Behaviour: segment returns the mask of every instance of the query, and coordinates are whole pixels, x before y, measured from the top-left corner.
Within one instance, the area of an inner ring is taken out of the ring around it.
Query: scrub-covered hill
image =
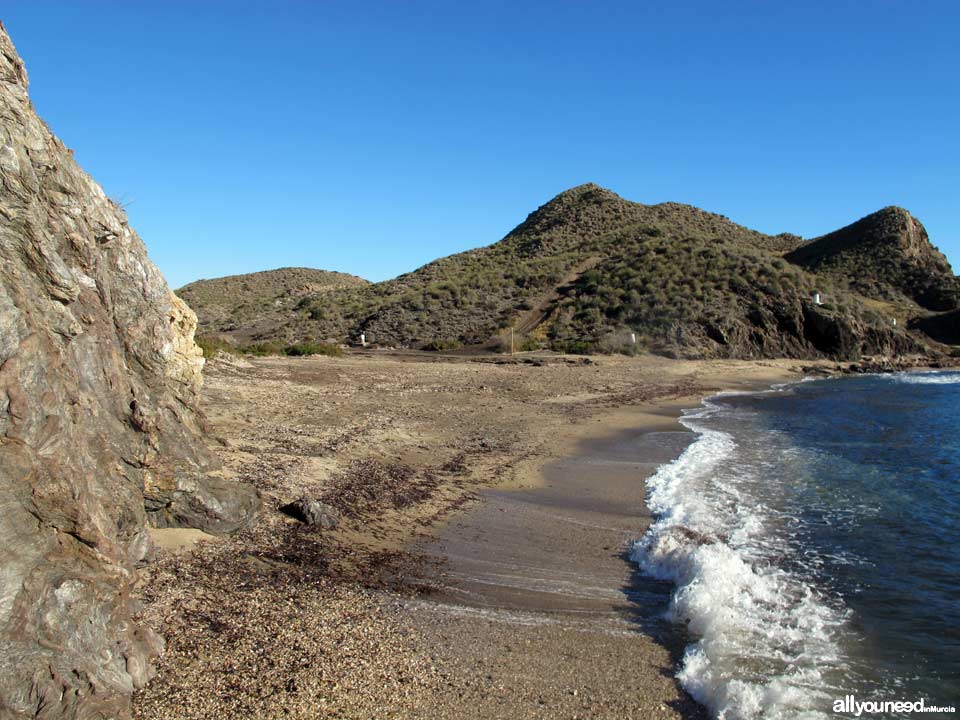
[[[248,337],[283,324],[304,298],[314,298],[333,291],[353,287],[361,287],[369,284],[366,280],[349,274],[306,268],[281,268],[274,270],[195,281],[177,290],[177,294],[199,315],[199,332],[206,335],[219,332],[236,332],[238,337]]]
[[[886,210],[811,243],[791,234],[767,235],[733,223],[728,218],[679,203],[648,205],[631,202],[597,185],[587,184],[567,190],[543,205],[498,243],[440,259],[388,282],[306,294],[292,307],[271,310],[272,320],[233,318],[226,335],[236,341],[356,340],[361,335],[380,345],[437,348],[501,346],[512,328],[517,347],[581,351],[631,352],[645,350],[686,357],[858,357],[863,354],[921,352],[928,340],[912,320],[950,307],[957,281],[942,255],[930,243],[921,225],[902,210]],[[904,248],[899,255],[888,250],[891,245]],[[848,248],[857,249],[848,261]]]

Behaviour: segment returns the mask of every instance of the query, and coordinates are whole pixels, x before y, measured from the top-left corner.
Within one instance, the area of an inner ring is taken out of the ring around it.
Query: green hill
[[[175,291],[198,314],[199,334],[208,335],[224,333],[239,341],[245,341],[259,335],[277,332],[279,327],[297,318],[298,305],[306,299],[312,300],[337,290],[368,285],[368,281],[348,274],[305,268],[282,268],[274,270],[195,281]]]
[[[789,260],[816,274],[830,277],[863,295],[878,300],[903,305],[914,304],[929,311],[948,311],[960,307],[960,282],[954,274],[945,256],[932,246],[923,225],[902,208],[887,207],[848,226],[803,245],[787,256]]]
[[[274,307],[269,318],[229,316],[234,329],[221,331],[238,341],[356,340],[362,332],[369,342],[392,346],[440,348],[498,346],[513,327],[518,347],[573,351],[630,352],[645,350],[685,357],[858,357],[863,354],[921,352],[930,339],[907,324],[947,307],[957,281],[919,223],[903,211],[882,211],[838,232],[808,243],[793,234],[767,235],[739,225],[722,216],[677,203],[646,205],[630,202],[599,186],[588,184],[568,190],[545,204],[496,244],[440,259],[390,281],[307,293],[291,304]],[[824,304],[812,301],[818,291]],[[903,247],[900,256],[888,248]]]

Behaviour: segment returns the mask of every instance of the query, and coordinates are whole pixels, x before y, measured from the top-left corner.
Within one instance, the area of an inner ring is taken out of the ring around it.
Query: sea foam
[[[684,688],[722,720],[762,718],[825,718],[836,689],[831,687],[830,670],[843,662],[835,630],[847,620],[843,609],[831,605],[797,574],[778,563],[778,553],[787,552],[770,539],[769,527],[783,520],[757,496],[752,495],[749,488],[772,478],[743,476],[751,470],[738,464],[738,445],[733,435],[704,426],[703,420],[722,410],[718,400],[710,400],[701,411],[685,416],[680,422],[700,435],[677,460],[660,468],[648,481],[648,504],[658,519],[635,545],[631,558],[648,574],[675,582],[675,588],[668,613],[672,621],[686,626],[692,642],[686,650],[678,678]]]
[[[899,373],[891,377],[897,382],[908,384],[956,384],[960,383],[960,372],[944,372],[938,371],[933,372]]]

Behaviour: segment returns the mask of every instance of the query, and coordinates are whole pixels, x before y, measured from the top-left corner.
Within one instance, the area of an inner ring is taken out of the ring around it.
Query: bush
[[[542,349],[542,344],[534,338],[526,337],[521,340],[517,348],[521,352],[530,352]]]
[[[621,330],[609,333],[600,339],[596,347],[596,351],[605,354],[614,354],[637,355],[641,352],[639,342],[633,342],[631,336],[635,334],[628,330]]]
[[[215,337],[195,336],[195,343],[201,348],[204,358],[209,360],[216,356],[217,352],[224,352],[232,354],[236,352],[236,348],[231,344],[221,338]]]
[[[283,348],[283,354],[287,356],[296,357],[316,355],[323,355],[333,357],[339,357],[343,355],[342,349],[337,345],[327,343],[307,342],[302,342]]]
[[[556,342],[552,344],[552,348],[557,351],[567,354],[586,355],[594,353],[596,349],[595,344],[591,342],[580,340],[565,342]]]
[[[421,347],[422,350],[439,352],[458,349],[462,347],[462,343],[456,340],[434,339],[428,342]]]
[[[245,354],[262,357],[265,356],[272,356],[281,354],[281,348],[278,344],[271,342],[264,342],[262,343],[257,343],[246,346],[240,349],[241,352]]]

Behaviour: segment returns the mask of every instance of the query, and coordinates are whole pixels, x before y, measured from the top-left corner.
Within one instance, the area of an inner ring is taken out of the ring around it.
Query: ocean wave
[[[960,372],[951,371],[947,372],[937,371],[936,372],[900,373],[890,376],[896,382],[908,384],[956,384],[960,383]]]
[[[721,405],[707,403],[705,409],[680,421],[700,435],[675,462],[664,465],[647,481],[650,507],[658,519],[634,547],[632,558],[647,574],[673,581],[676,587],[669,610],[670,620],[685,626],[695,640],[686,650],[678,677],[684,688],[722,720],[825,718],[833,695],[828,672],[842,661],[835,630],[847,620],[844,611],[831,605],[800,577],[781,568],[771,554],[767,525],[776,521],[775,514],[742,493],[744,486],[728,475],[739,450],[733,435],[703,426],[699,421],[721,410]]]

